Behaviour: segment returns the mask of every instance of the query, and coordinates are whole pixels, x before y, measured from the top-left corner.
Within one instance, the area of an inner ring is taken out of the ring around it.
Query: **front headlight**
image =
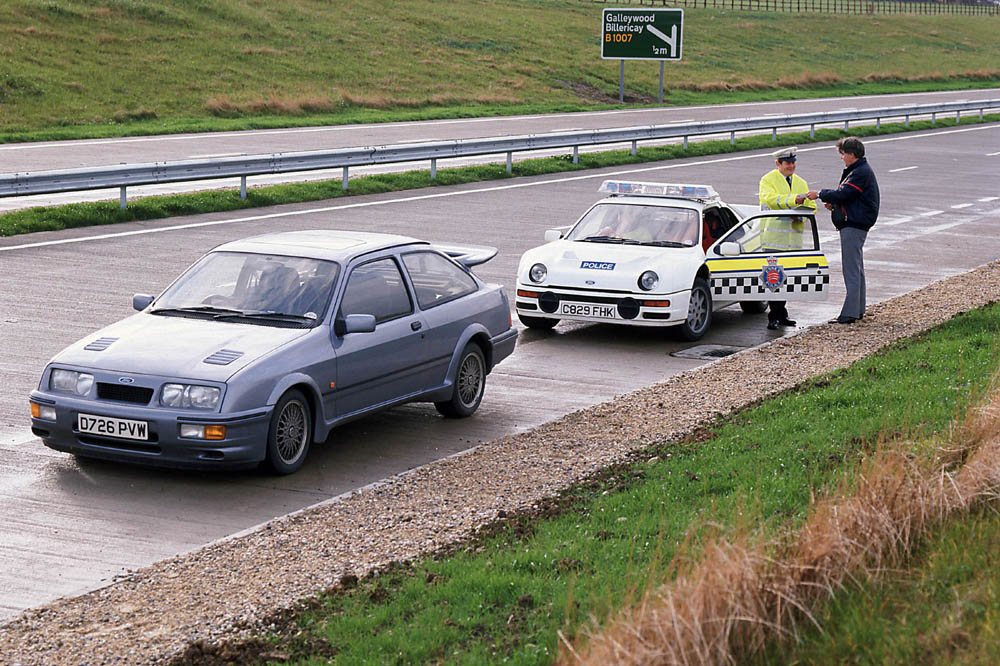
[[[94,383],[94,376],[90,374],[75,371],[60,369],[53,369],[50,376],[50,389],[57,391],[71,393],[82,396],[88,395]]]
[[[161,391],[160,404],[167,407],[179,408],[216,409],[221,392],[219,388],[199,385],[171,384],[165,384]]]
[[[638,280],[638,286],[645,291],[652,291],[658,284],[658,275],[653,271],[645,271],[640,276]]]
[[[547,275],[547,269],[545,265],[537,262],[536,264],[532,265],[528,273],[529,278],[532,282],[539,283],[543,282]]]

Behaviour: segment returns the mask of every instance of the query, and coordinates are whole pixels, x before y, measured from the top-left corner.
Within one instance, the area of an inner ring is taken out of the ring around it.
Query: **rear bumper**
[[[516,343],[518,332],[516,328],[512,327],[498,336],[493,337],[490,341],[492,349],[492,361],[491,368],[513,353]]]
[[[30,396],[30,401],[55,408],[56,420],[31,418],[32,431],[49,448],[82,456],[151,466],[189,469],[218,470],[242,469],[256,466],[265,456],[271,408],[232,414],[194,413],[186,410],[171,410],[87,400],[35,391]],[[82,433],[78,427],[80,413],[91,415],[147,422],[148,426],[147,439],[138,440]],[[226,437],[221,440],[208,440],[180,437],[180,424],[216,424],[226,426]]]

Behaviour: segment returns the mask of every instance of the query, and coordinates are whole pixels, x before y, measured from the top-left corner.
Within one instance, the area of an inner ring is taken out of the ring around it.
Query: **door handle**
[[[415,321],[411,323],[411,330],[413,331],[417,331],[421,329],[422,327],[422,323],[418,321]]]

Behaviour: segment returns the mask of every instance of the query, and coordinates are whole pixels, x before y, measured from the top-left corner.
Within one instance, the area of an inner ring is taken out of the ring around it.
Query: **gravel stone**
[[[358,579],[391,563],[408,560],[468,537],[485,524],[531,506],[609,465],[624,462],[646,445],[685,436],[709,420],[790,389],[814,376],[846,366],[902,338],[911,336],[967,310],[1000,300],[1000,260],[870,307],[864,319],[850,326],[823,324],[730,356],[530,430],[482,444],[477,447],[273,521],[264,526],[127,574],[104,588],[27,610],[0,628],[0,665],[158,664],[170,660],[192,642],[229,640],[265,627],[267,618],[331,587],[355,585]]]

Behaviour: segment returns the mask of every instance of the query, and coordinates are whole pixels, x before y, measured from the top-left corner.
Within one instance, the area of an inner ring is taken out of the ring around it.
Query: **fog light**
[[[670,307],[670,300],[646,300],[642,302],[643,306],[648,307]]]
[[[56,411],[54,407],[41,405],[32,402],[30,404],[31,412],[31,416],[38,419],[52,421],[56,421]]]
[[[521,297],[530,298],[538,298],[538,292],[531,291],[520,289],[516,291],[517,296]]]

